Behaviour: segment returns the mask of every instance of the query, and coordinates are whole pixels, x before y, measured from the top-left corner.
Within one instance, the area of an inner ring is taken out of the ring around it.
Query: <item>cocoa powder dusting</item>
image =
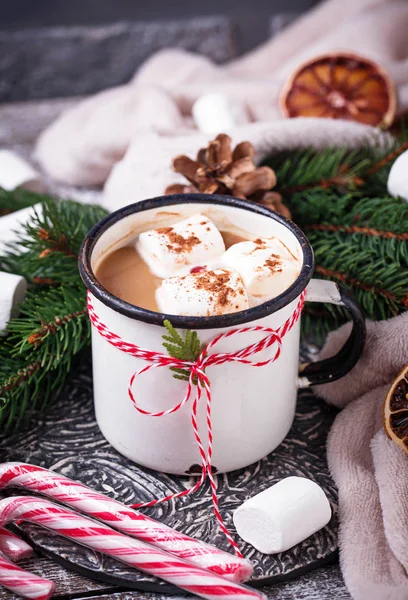
[[[263,239],[259,238],[258,238],[253,241],[253,243],[257,246],[248,253],[251,254],[252,254],[258,251],[258,250],[266,248],[266,243]]]
[[[213,271],[204,271],[196,274],[195,287],[198,289],[207,291],[212,294],[211,299],[215,299],[215,306],[223,307],[227,305],[230,297],[236,296],[237,292],[228,285],[230,281],[230,274],[226,271],[220,271],[216,273]]]
[[[228,296],[230,291],[232,291],[231,288],[224,288],[223,290],[218,293],[217,301],[217,305],[220,306],[226,306],[228,303]]]
[[[282,262],[279,257],[278,255],[271,255],[271,257],[266,260],[263,266],[269,268],[271,272],[282,272]]]
[[[161,228],[160,228],[156,230],[156,232],[162,235],[166,235],[172,231],[173,231],[173,227],[169,226]]]
[[[201,240],[196,236],[192,234],[187,237],[184,237],[176,232],[173,227],[164,227],[156,230],[159,234],[167,236],[169,242],[167,245],[167,249],[171,252],[179,254],[183,252],[189,252],[196,245],[200,244]]]

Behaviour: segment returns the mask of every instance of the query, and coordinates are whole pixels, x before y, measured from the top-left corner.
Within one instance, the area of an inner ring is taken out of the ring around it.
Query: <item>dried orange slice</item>
[[[384,427],[388,437],[402,447],[407,454],[408,452],[408,365],[406,365],[399,375],[395,379],[388,392],[384,402],[383,413]]]
[[[388,127],[392,124],[396,110],[396,90],[392,79],[384,69],[372,61],[353,54],[331,53],[316,58],[302,65],[293,75],[285,85],[280,98],[280,103],[283,114],[287,117],[322,117],[351,120],[374,126]]]

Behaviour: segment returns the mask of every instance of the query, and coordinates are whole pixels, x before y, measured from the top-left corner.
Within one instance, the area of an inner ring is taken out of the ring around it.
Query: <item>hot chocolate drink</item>
[[[156,291],[162,283],[162,279],[154,275],[136,250],[134,244],[115,250],[104,258],[97,268],[96,275],[98,279],[105,288],[114,295],[134,305],[150,310],[160,312],[155,297]],[[226,248],[227,249],[237,243],[245,241],[245,238],[233,233],[227,232],[220,232]]]
[[[212,316],[241,311],[266,301],[280,294],[294,282],[300,271],[299,259],[276,237],[250,239],[232,232],[220,231],[208,217],[197,214],[171,226],[167,226],[142,232],[133,242],[124,247],[114,250],[102,260],[96,270],[96,275],[101,284],[111,293],[129,303],[152,311],[185,316]]]

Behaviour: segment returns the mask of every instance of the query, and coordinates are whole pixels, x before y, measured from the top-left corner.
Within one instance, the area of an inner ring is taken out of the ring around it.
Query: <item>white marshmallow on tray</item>
[[[273,238],[259,238],[253,241],[240,242],[231,246],[222,257],[222,264],[238,271],[244,284],[252,305],[258,305],[277,296],[287,289],[298,277],[300,270],[299,261],[280,240]]]
[[[151,230],[141,233],[136,244],[136,249],[153,274],[161,278],[169,277],[185,272],[187,266],[203,265],[222,254],[225,250],[225,245],[221,234],[215,225],[207,217],[200,214],[196,214],[174,225]]]
[[[16,317],[19,312],[18,306],[25,298],[27,287],[27,282],[23,277],[6,272],[0,272],[0,337],[6,334],[7,325],[10,319]]]
[[[25,230],[26,225],[37,215],[42,216],[42,206],[41,202],[36,204],[0,217],[0,253],[7,252],[11,243],[18,243]],[[18,251],[27,252],[26,248],[20,246]]]
[[[199,97],[192,106],[192,114],[194,122],[198,129],[204,133],[209,134],[215,134],[221,131],[232,129],[236,124],[230,100],[223,94],[216,92],[214,93],[209,93]]]
[[[243,503],[239,508],[234,511],[233,520],[237,531],[241,538],[252,545],[259,551],[265,554],[275,554],[291,548],[327,525],[331,518],[332,512],[330,504],[322,488],[318,484],[306,478],[293,476],[286,478]]]
[[[217,269],[209,270],[197,267],[192,269],[192,273],[182,276],[177,276],[165,279],[156,291],[156,300],[158,307],[161,312],[173,315],[194,316],[211,316],[237,312],[249,308],[248,298],[241,279],[238,273],[230,269]]]
[[[21,187],[36,192],[43,192],[46,188],[45,184],[42,182],[40,174],[24,159],[16,153],[6,149],[0,149],[0,186],[6,190],[10,191]]]

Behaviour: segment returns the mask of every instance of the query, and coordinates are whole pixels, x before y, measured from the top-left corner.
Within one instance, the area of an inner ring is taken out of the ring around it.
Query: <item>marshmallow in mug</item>
[[[240,242],[231,246],[222,257],[222,263],[229,268],[237,270],[241,277],[253,305],[258,305],[277,296],[287,289],[298,277],[301,265],[297,259],[280,240],[274,238],[268,239],[259,238],[253,241]]]
[[[208,270],[204,268],[198,267],[191,273],[184,276],[177,276],[165,279],[156,291],[156,301],[160,311],[170,314],[188,316],[205,316],[220,315],[237,312],[249,308],[248,298],[240,276],[236,271],[229,269],[218,269]]]
[[[137,251],[154,275],[161,278],[169,277],[183,273],[187,266],[202,265],[223,254],[225,246],[221,233],[211,220],[199,213],[180,222],[175,225],[147,231],[140,234],[136,246]]]

